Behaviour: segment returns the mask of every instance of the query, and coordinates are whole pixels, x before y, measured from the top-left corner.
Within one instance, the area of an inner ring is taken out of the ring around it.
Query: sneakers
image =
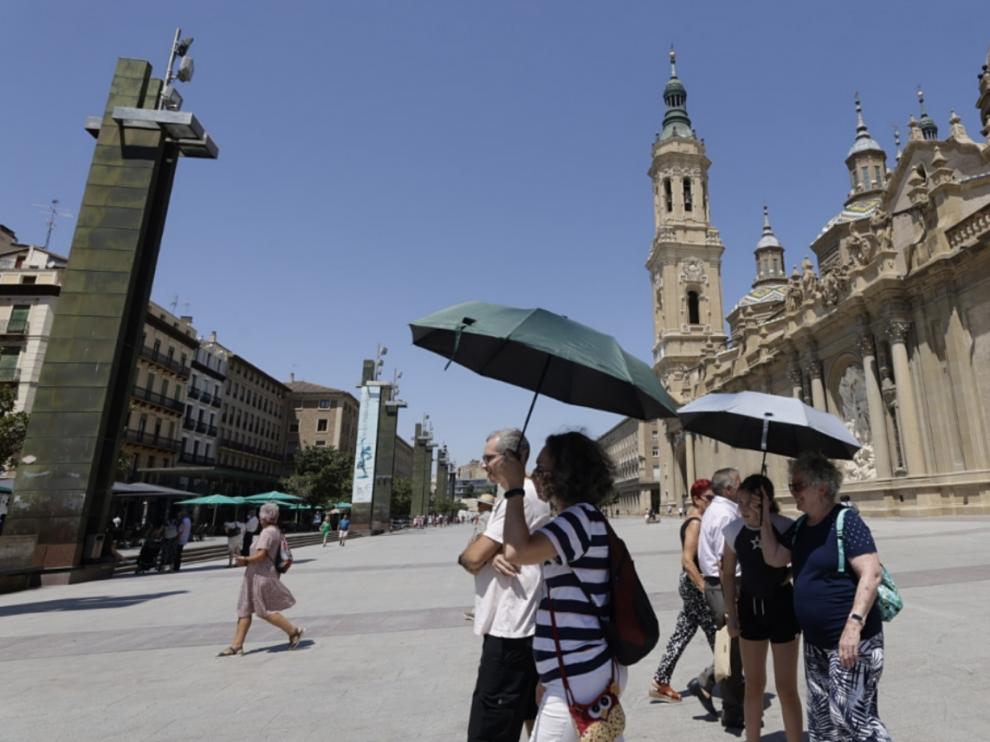
[[[718,713],[713,703],[711,693],[704,688],[697,678],[693,678],[688,684],[688,690],[697,697],[700,703],[709,714],[717,717]]]
[[[680,702],[683,697],[667,683],[658,683],[652,679],[649,691],[649,697],[660,701],[669,703],[674,702]]]

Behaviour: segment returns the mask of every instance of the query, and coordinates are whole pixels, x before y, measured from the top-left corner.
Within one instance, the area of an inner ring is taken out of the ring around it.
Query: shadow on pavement
[[[120,608],[142,603],[155,599],[179,594],[188,593],[187,589],[126,596],[96,596],[43,601],[6,606],[0,606],[0,617],[34,613]]]
[[[786,742],[786,735],[784,731],[777,731],[768,735],[761,737],[761,742]],[[802,742],[808,742],[809,738],[808,733],[806,732],[802,734]]]
[[[297,648],[293,650],[289,650],[288,643],[284,642],[266,647],[262,647],[244,652],[244,656],[260,653],[280,653],[292,651],[295,652],[315,646],[315,641],[310,639],[303,639],[299,644]]]

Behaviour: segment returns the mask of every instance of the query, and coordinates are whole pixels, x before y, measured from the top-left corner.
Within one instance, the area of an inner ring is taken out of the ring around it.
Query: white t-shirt
[[[178,533],[179,544],[183,546],[187,544],[190,539],[192,526],[191,525],[191,519],[187,516],[183,518],[179,527],[179,535]]]
[[[534,635],[536,614],[541,590],[541,565],[521,565],[519,574],[511,578],[501,576],[488,562],[475,576],[475,592],[474,631],[478,636],[487,634],[504,638],[524,638]],[[525,479],[524,509],[527,526],[532,533],[551,519],[549,505],[539,499],[531,480]],[[503,538],[506,504],[501,492],[491,514],[486,530],[482,535],[500,544],[504,543]]]
[[[722,496],[716,496],[707,507],[702,518],[699,537],[698,553],[700,570],[704,577],[720,577],[720,564],[725,540],[724,531],[725,527],[739,516],[739,509],[736,503]],[[742,573],[737,563],[737,576]]]

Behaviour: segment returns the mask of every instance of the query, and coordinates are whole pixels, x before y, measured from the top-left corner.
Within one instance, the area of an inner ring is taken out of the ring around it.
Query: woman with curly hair
[[[676,620],[675,628],[668,643],[666,650],[653,677],[649,691],[649,697],[664,702],[681,702],[681,695],[669,685],[673,671],[681,655],[700,627],[713,652],[716,630],[713,618],[704,596],[705,584],[698,561],[698,544],[702,514],[714,497],[710,479],[699,479],[693,483],[690,489],[691,505],[680,530],[682,572],[679,579],[679,594],[683,602],[683,607]],[[694,692],[701,693],[700,681]]]
[[[525,473],[522,462],[508,451],[489,464],[489,470],[505,491],[506,509],[504,538],[506,559],[516,564],[541,564],[546,589],[537,614],[533,652],[544,691],[530,741],[535,742],[577,740],[576,726],[569,713],[569,700],[578,704],[591,704],[612,686],[618,695],[626,682],[626,669],[612,661],[602,623],[608,619],[611,593],[607,525],[599,506],[613,491],[613,465],[601,446],[581,433],[570,432],[548,437],[531,476],[540,499],[550,502],[557,516],[550,523],[530,534],[525,518],[523,503]],[[621,711],[616,708],[615,721],[621,723]]]

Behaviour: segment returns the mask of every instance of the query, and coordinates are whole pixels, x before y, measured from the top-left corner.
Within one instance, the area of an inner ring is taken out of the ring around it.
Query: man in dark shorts
[[[506,506],[505,499],[499,496],[485,530],[476,537],[458,557],[458,563],[475,578],[474,633],[483,637],[482,653],[472,700],[467,736],[468,742],[518,742],[524,722],[528,725],[535,719],[537,711],[535,696],[537,674],[532,647],[538,601],[543,586],[540,565],[515,566],[503,557],[503,536]],[[491,434],[486,441],[483,462],[486,468],[493,460],[509,451],[516,451],[525,465],[530,447],[518,429],[504,429]],[[527,524],[531,533],[549,520],[549,506],[537,497],[534,485],[528,478],[525,483],[524,507]]]

